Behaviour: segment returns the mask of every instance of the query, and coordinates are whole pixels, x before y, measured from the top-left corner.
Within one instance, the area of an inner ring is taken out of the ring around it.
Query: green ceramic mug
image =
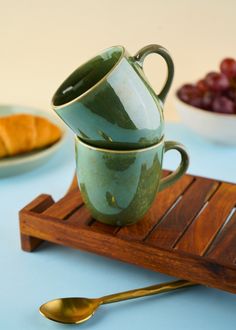
[[[85,204],[95,219],[101,222],[112,225],[121,226],[129,225],[135,223],[143,217],[150,207],[158,191],[161,191],[174,183],[186,172],[189,162],[188,154],[180,143],[172,141],[165,142],[163,139],[158,143],[150,147],[133,150],[113,150],[98,148],[86,144],[76,137],[76,161],[77,175],[81,194]],[[176,149],[181,155],[181,161],[179,166],[176,171],[162,179],[162,170],[163,154],[170,149]]]
[[[81,66],[70,75],[62,84],[53,96],[52,103],[52,107],[56,112],[75,133],[79,138],[86,142],[95,146],[113,149],[134,149],[149,146],[156,143],[162,138],[164,129],[163,110],[163,104],[172,82],[174,72],[174,68],[172,60],[166,49],[158,45],[150,45],[143,48],[133,57],[121,46],[115,46],[107,49]],[[162,56],[166,61],[168,70],[167,79],[161,92],[157,95],[149,84],[143,70],[143,62],[146,56],[151,53],[156,53]]]

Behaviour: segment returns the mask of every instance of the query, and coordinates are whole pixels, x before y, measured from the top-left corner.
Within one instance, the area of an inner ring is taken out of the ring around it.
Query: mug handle
[[[172,149],[174,149],[178,151],[181,155],[181,160],[180,164],[176,170],[170,174],[165,177],[161,179],[160,184],[159,191],[161,191],[168,187],[174,183],[183,176],[185,172],[186,172],[189,165],[189,157],[185,148],[183,145],[177,142],[173,141],[166,141],[168,142],[164,142],[164,152],[166,152]]]
[[[168,69],[166,82],[165,82],[164,86],[159,94],[158,93],[158,98],[164,103],[165,99],[170,88],[173,80],[174,72],[174,66],[173,61],[167,50],[163,47],[159,45],[153,44],[146,46],[141,49],[137,52],[133,58],[134,60],[141,68],[143,71],[143,63],[146,56],[152,53],[155,53],[161,55],[164,59],[167,65],[167,69]]]

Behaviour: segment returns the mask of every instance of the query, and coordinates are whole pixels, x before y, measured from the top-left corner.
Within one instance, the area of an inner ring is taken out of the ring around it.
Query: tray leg
[[[30,236],[23,234],[20,235],[21,241],[21,246],[22,250],[27,251],[25,252],[30,252],[34,251],[37,247],[43,243],[43,240],[39,239],[35,237]]]
[[[23,220],[27,219],[28,214],[27,213],[28,211],[32,211],[36,213],[40,213],[44,212],[47,208],[54,204],[54,201],[50,195],[42,194],[36,198],[30,203],[23,208],[19,213],[20,227],[20,234],[21,246],[22,250],[29,252],[31,252],[35,250],[35,249],[44,241],[40,239],[33,236],[28,235],[24,233],[25,231],[25,221]]]

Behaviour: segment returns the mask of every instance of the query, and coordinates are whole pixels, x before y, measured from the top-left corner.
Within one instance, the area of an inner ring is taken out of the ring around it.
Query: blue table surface
[[[116,292],[155,284],[173,279],[171,277],[97,255],[47,243],[33,253],[23,252],[20,247],[18,219],[18,211],[31,200],[41,193],[51,194],[56,200],[63,196],[69,185],[73,176],[75,167],[74,157],[73,138],[69,135],[67,142],[57,155],[46,164],[28,173],[13,177],[0,179],[0,259],[1,263],[0,278],[0,329],[7,330],[32,330],[73,329],[71,325],[62,325],[49,321],[41,316],[37,311],[40,304],[53,298],[64,296],[83,296],[94,297]],[[78,326],[82,329],[110,330],[123,329],[186,329],[190,330],[201,329],[235,329],[236,319],[236,300],[234,295],[218,290],[200,286],[172,293],[102,306],[93,318],[86,323]],[[176,140],[183,143],[189,150],[191,161],[189,173],[228,181],[236,183],[236,148],[214,145],[193,134],[179,124],[169,122],[166,127],[166,140]],[[165,156],[164,168],[173,169],[178,165],[178,154],[172,151]]]

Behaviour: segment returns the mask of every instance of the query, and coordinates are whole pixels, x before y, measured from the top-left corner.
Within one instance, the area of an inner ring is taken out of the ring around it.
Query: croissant
[[[15,114],[4,117],[0,117],[0,158],[16,155],[23,153],[29,152],[34,150],[46,147],[54,143],[59,140],[62,134],[60,129],[55,125],[45,118],[28,114]]]

